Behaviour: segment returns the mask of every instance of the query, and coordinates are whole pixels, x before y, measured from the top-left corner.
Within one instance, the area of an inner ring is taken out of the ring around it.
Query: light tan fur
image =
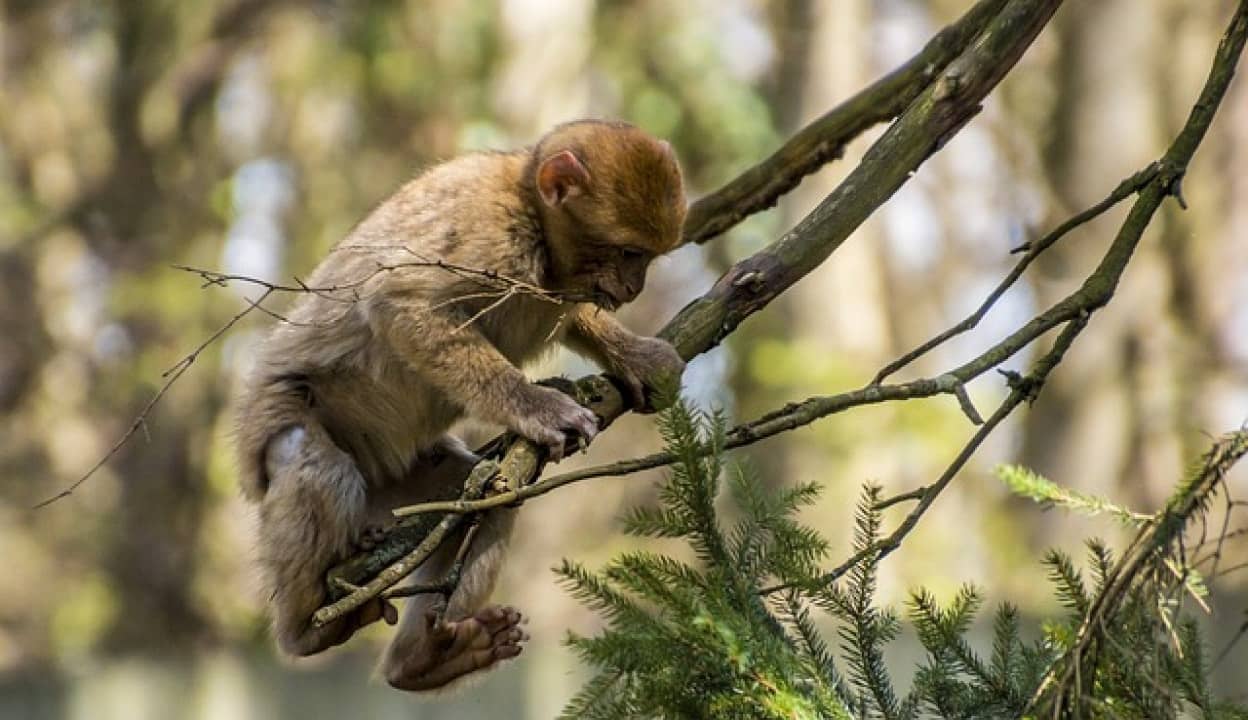
[[[325,628],[312,628],[309,617],[324,601],[324,573],[331,565],[354,550],[369,519],[383,518],[393,505],[444,495],[461,483],[472,458],[434,451],[456,444],[444,434],[465,415],[504,426],[545,445],[557,459],[571,433],[593,437],[597,419],[565,394],[530,382],[518,368],[560,341],[622,378],[640,405],[646,384],[684,368],[669,344],[632,334],[601,309],[632,300],[641,289],[649,260],[677,245],[685,206],[679,170],[669,147],[626,124],[584,121],[557,127],[530,150],[467,155],[427,170],[385,201],[344,239],[306,282],[310,289],[264,342],[238,402],[237,443],[243,493],[259,505],[259,563],[269,585],[277,641],[284,651],[303,656],[343,642],[359,628],[391,612],[378,601]],[[483,607],[498,569],[511,523],[503,513],[488,516],[445,613],[429,616],[430,599],[412,600],[382,666],[394,686],[411,690],[433,689],[520,652],[519,613],[510,608]],[[593,299],[597,305],[539,298],[543,294]],[[431,579],[444,570],[445,558],[421,570]],[[495,272],[488,278],[462,268]]]

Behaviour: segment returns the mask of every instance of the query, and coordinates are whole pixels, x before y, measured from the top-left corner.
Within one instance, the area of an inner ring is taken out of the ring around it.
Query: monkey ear
[[[538,190],[544,202],[551,207],[561,204],[569,198],[583,193],[588,187],[590,180],[589,172],[571,150],[563,150],[543,160],[538,169],[536,179]]]

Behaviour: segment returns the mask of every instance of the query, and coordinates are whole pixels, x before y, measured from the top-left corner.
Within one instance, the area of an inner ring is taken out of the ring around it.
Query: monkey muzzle
[[[593,293],[593,303],[599,307],[610,311],[614,311],[624,303],[606,291],[598,290]]]
[[[614,310],[635,299],[639,293],[628,287],[611,283],[600,283],[596,284],[595,290],[593,294],[595,304],[607,310]]]

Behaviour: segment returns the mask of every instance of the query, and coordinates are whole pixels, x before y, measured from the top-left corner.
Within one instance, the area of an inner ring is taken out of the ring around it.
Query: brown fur
[[[343,642],[358,628],[383,616],[378,602],[324,628],[311,628],[310,616],[324,601],[324,572],[352,550],[369,518],[382,518],[395,503],[425,500],[461,483],[470,461],[458,456],[436,465],[429,458],[453,423],[465,416],[503,425],[560,453],[568,432],[592,436],[597,427],[594,415],[560,392],[530,383],[518,368],[560,340],[623,378],[639,399],[645,382],[684,367],[669,345],[634,335],[594,305],[552,302],[521,292],[496,305],[479,276],[413,264],[425,259],[492,271],[530,285],[615,307],[640,293],[649,260],[677,245],[685,208],[680,172],[669,147],[626,124],[584,121],[557,127],[529,151],[471,154],[432,168],[404,186],[357,226],[306,281],[311,288],[263,343],[238,404],[237,442],[243,492],[260,507],[260,564],[269,585],[277,639],[284,651],[303,656]],[[496,574],[510,523],[497,513],[487,520],[444,618],[427,623],[428,600],[412,601],[383,667],[393,685],[407,689],[430,689],[519,653],[518,612],[482,607]],[[436,575],[436,562],[422,572]]]

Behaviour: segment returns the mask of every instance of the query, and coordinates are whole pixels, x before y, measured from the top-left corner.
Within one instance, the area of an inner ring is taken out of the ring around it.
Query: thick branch
[[[904,64],[843,102],[793,135],[780,149],[715,192],[691,204],[684,230],[684,242],[702,243],[721,234],[751,215],[774,206],[778,199],[796,187],[803,179],[831,161],[840,158],[847,144],[874,125],[894,119],[928,86],[934,76],[949,64],[1005,5],[1005,0],[981,0],[959,20],[936,34],[921,51]]]
[[[743,321],[823,262],[936,151],[979,111],[982,100],[1010,69],[1059,6],[1061,0],[1013,0],[999,13],[967,50],[938,75],[881,138],[868,149],[859,165],[823,202],[778,241],[731,268],[708,293],[685,308],[668,325],[661,335],[672,342],[685,358],[714,347]]]
[[[971,45],[932,81],[891,128],[868,150],[859,166],[815,210],[778,241],[730,269],[706,294],[682,310],[661,332],[686,360],[715,346],[744,320],[825,260],[877,208],[885,202],[910,176],[978,111],[982,100],[1019,58],[1060,4],[1060,0],[1013,0],[997,13]],[[499,476],[507,489],[516,490],[534,482],[542,467],[542,459],[535,445],[519,438],[506,445]],[[599,376],[577,381],[578,395],[598,394],[604,413],[591,405],[607,425],[627,409],[616,388]],[[333,603],[338,612],[348,612],[380,593],[372,583]],[[972,12],[984,12],[993,5],[981,3]]]

